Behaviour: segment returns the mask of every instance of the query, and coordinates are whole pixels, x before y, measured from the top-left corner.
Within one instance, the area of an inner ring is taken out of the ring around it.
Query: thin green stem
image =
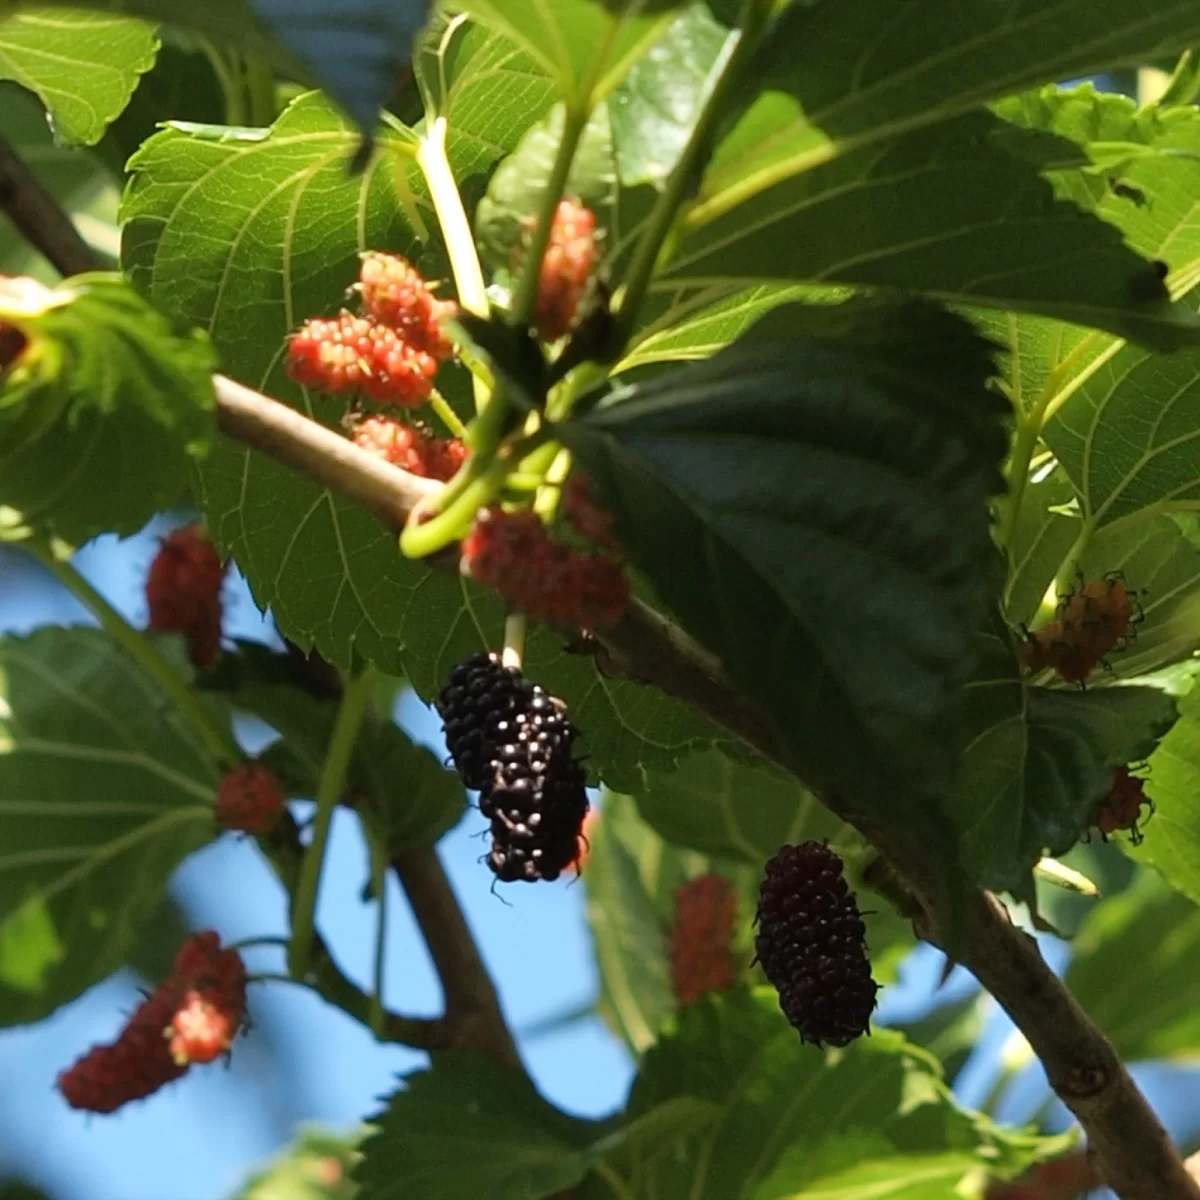
[[[262,946],[285,947],[289,945],[289,939],[279,936],[264,936],[243,939],[229,944],[227,948],[238,951]]]
[[[472,524],[479,509],[489,504],[501,490],[512,462],[517,461],[549,437],[548,431],[543,428],[535,434],[522,439],[513,449],[513,453],[493,460],[475,476],[469,477],[453,499],[446,503],[438,514],[425,521],[408,523],[402,532],[399,541],[401,552],[411,558],[423,558],[440,550],[465,536]],[[492,410],[490,404],[484,415]]]
[[[592,1168],[595,1172],[608,1186],[618,1200],[637,1200],[634,1195],[614,1169],[601,1159],[593,1163]]]
[[[618,359],[631,339],[636,321],[660,257],[686,196],[695,185],[709,156],[725,100],[755,50],[770,19],[774,6],[773,0],[743,0],[738,29],[732,32],[710,74],[705,100],[685,146],[651,212],[632,259],[614,320],[614,325],[606,356],[608,362]]]
[[[514,612],[506,616],[504,631],[504,643],[502,653],[502,665],[520,669],[524,659],[527,628],[526,614]]]
[[[1032,420],[1028,414],[1018,414],[1014,444],[1008,467],[1008,492],[1000,532],[1000,544],[1007,549],[1011,547],[1029,478],[1031,461],[1039,440],[1041,425],[1040,420]]]
[[[545,473],[543,486],[539,490],[533,507],[535,512],[548,524],[554,521],[561,499],[563,486],[571,470],[572,458],[570,451],[564,448],[559,450],[553,461]]]
[[[378,906],[378,915],[374,956],[373,988],[370,1000],[369,1025],[377,1039],[383,1040],[386,1021],[383,992],[386,960],[387,904],[387,871],[389,863],[386,848],[377,833],[363,829],[367,836],[371,864],[372,884]]]
[[[221,769],[228,769],[242,759],[243,755],[232,735],[203,704],[199,696],[175,670],[154,644],[123,617],[82,575],[70,562],[57,556],[48,545],[28,541],[24,546],[73,594],[96,616],[105,632],[168,694],[179,710],[190,722]]]
[[[246,98],[238,70],[221,49],[207,39],[201,38],[200,45],[212,68],[220,86],[225,108],[225,124],[232,126],[243,126],[247,124]]]
[[[1095,518],[1089,515],[1081,523],[1080,529],[1075,541],[1064,558],[1056,574],[1052,588],[1043,599],[1033,623],[1039,626],[1052,618],[1058,604],[1058,598],[1071,590],[1080,568],[1080,563],[1090,547],[1095,530]]]
[[[277,105],[275,79],[272,69],[259,58],[251,58],[244,61],[245,88],[248,99],[248,110],[250,124],[257,127],[268,127],[273,123],[277,115]]]
[[[288,955],[288,971],[297,978],[305,978],[313,938],[315,907],[333,813],[344,792],[349,769],[369,698],[374,686],[374,669],[368,665],[356,676],[346,681],[335,724],[318,783],[311,843],[306,852],[292,904],[292,935]]]
[[[450,432],[452,436],[461,440],[465,438],[467,432],[466,427],[443,396],[437,389],[433,389],[429,398],[430,406]]]
[[[489,311],[486,285],[469,221],[446,152],[447,123],[444,117],[438,116],[431,121],[418,147],[416,160],[425,178],[444,239],[453,275],[459,303],[465,311],[481,318],[487,318]],[[478,376],[472,375],[477,411],[481,411],[489,402],[489,389]]]
[[[568,104],[565,111],[562,131],[551,172],[542,195],[537,221],[526,250],[526,258],[513,300],[510,317],[511,322],[520,328],[527,328],[532,321],[537,303],[542,263],[547,248],[556,211],[567,183],[578,146],[589,119],[587,107]]]

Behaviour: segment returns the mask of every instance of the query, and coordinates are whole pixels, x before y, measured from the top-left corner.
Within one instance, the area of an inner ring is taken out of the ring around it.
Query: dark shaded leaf
[[[956,758],[953,711],[974,647],[973,637],[992,565],[986,498],[998,487],[998,464],[1005,451],[1001,403],[983,387],[991,370],[990,349],[964,322],[919,304],[778,308],[745,338],[711,360],[616,394],[612,403],[561,429],[617,515],[623,543],[691,633],[719,656],[736,684],[775,716],[809,783],[841,790],[890,821],[916,797],[935,795],[947,784]]]

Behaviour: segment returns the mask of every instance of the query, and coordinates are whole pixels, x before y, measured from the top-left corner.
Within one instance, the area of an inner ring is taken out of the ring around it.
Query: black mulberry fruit
[[[756,917],[756,953],[766,975],[779,993],[781,1009],[805,1042],[843,1047],[867,1031],[879,988],[872,978],[865,945],[865,928],[854,896],[843,877],[841,859],[823,843],[811,841],[798,845],[784,845],[766,865]]]
[[[580,828],[589,807],[584,769],[572,756],[577,732],[565,714],[563,704],[523,676],[519,669],[501,666],[496,656],[478,652],[454,670],[438,701],[450,754],[467,787],[480,792],[480,810],[491,823],[492,846],[486,861],[501,882],[554,880],[578,857]]]

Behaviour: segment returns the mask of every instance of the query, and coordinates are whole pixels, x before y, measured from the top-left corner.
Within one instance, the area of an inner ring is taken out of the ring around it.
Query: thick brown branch
[[[411,510],[422,499],[440,490],[441,484],[409,474],[360,448],[347,438],[309,419],[293,409],[221,375],[214,377],[219,427],[224,434],[263,453],[375,513],[387,525],[398,532]]]
[[[1032,939],[1012,926],[994,898],[977,892],[967,913],[964,961],[1015,1020],[1046,1068],[1051,1084],[1082,1124],[1098,1167],[1122,1200],[1200,1200],[1200,1189],[1111,1046],[1047,966]],[[438,487],[382,463],[290,409],[220,376],[215,382],[222,431],[372,510],[394,532],[417,502]],[[493,988],[434,851],[399,855],[394,863],[427,940],[446,989],[447,1022],[404,1022],[405,1038],[441,1035],[459,1019],[469,1022],[469,1041],[516,1065],[516,1055]],[[770,759],[799,775],[773,722],[725,681],[717,665],[663,618],[643,606],[634,606],[620,624],[601,639],[609,653],[633,676],[668,693],[727,728]],[[0,148],[0,204],[35,245],[66,274],[93,268],[98,262],[50,196],[7,146]],[[902,878],[931,913],[936,869],[924,847],[884,831],[834,798],[825,798],[833,810],[860,829],[892,861]],[[935,913],[928,936],[937,938]]]
[[[483,1048],[501,1063],[520,1068],[518,1052],[500,1008],[496,992],[435,848],[400,851],[393,855],[392,864],[426,942],[443,987],[447,1022],[453,1030],[455,1046]]]
[[[56,270],[66,276],[103,268],[104,263],[81,236],[68,215],[5,138],[0,134],[0,209],[6,213],[23,236],[49,260]]]

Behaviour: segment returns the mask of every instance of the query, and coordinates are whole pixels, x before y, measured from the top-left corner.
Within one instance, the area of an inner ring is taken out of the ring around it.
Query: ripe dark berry
[[[428,399],[438,368],[437,358],[403,339],[394,329],[370,319],[343,312],[334,318],[311,318],[289,340],[287,366],[289,375],[303,386],[333,394],[361,394],[378,403],[414,407]]]
[[[573,327],[593,273],[596,259],[595,214],[575,200],[563,199],[556,209],[545,254],[541,266],[534,325],[539,337],[546,342],[554,342],[566,335]]]
[[[1099,806],[1095,823],[1104,837],[1120,830],[1129,830],[1134,845],[1140,844],[1143,838],[1139,823],[1142,806],[1147,805],[1153,812],[1153,803],[1145,793],[1143,779],[1132,774],[1127,766],[1123,765],[1116,768],[1110,790]]]
[[[603,553],[584,553],[551,538],[539,517],[529,510],[507,512],[497,507],[479,511],[473,530],[462,543],[463,567],[472,578],[495,589],[513,608],[558,627],[598,628],[615,624],[629,603],[629,587],[621,564]]]
[[[187,638],[192,662],[199,667],[210,667],[219,656],[222,619],[222,589],[227,568],[214,546],[197,524],[172,531],[162,541],[148,573],[145,591],[149,610],[149,627],[152,631],[181,633]]]
[[[757,912],[756,953],[766,975],[779,992],[781,1008],[804,1042],[844,1046],[868,1030],[877,990],[866,954],[864,925],[854,897],[843,878],[841,859],[823,843],[811,841],[798,845],[784,845],[766,865]]]
[[[225,774],[220,783],[216,803],[216,816],[218,824],[224,829],[258,835],[270,832],[276,824],[285,806],[286,798],[279,781],[269,768],[257,760],[246,760]]]
[[[445,481],[453,477],[466,458],[466,449],[460,440],[440,438],[424,433],[419,429],[380,415],[362,417],[353,423],[351,437],[358,446],[415,475]]]
[[[492,870],[502,882],[553,880],[580,857],[581,828],[589,808],[584,770],[572,755],[577,732],[565,715],[564,705],[513,667],[503,667],[495,656],[479,652],[454,669],[438,700],[449,751],[467,787],[480,792],[480,810],[490,821],[492,844],[487,859]]]
[[[675,914],[670,943],[672,989],[677,1002],[681,1006],[693,1003],[707,994],[725,990],[732,986],[735,976],[735,965],[731,945],[737,916],[737,899],[728,881],[722,876],[713,874],[699,877],[680,886],[675,893]]]
[[[438,300],[418,270],[402,257],[372,251],[363,256],[358,287],[366,314],[392,329],[406,342],[440,361],[452,356],[453,344],[441,330],[440,322],[443,317],[453,316],[457,309],[455,302]]]

